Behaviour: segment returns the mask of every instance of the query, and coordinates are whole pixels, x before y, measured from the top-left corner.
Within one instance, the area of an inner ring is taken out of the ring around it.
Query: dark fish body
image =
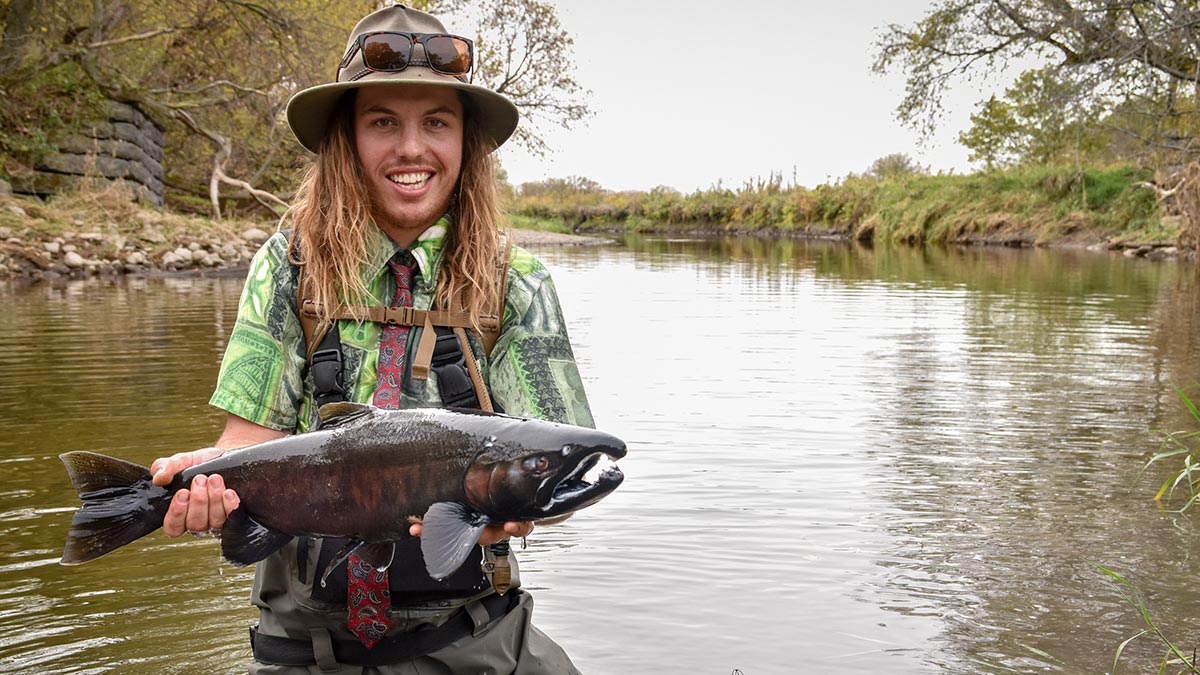
[[[462,563],[487,523],[548,519],[586,507],[610,493],[624,478],[614,465],[592,484],[582,477],[603,455],[616,460],[625,454],[624,442],[600,431],[530,419],[438,409],[387,411],[359,404],[336,404],[322,408],[322,429],[238,449],[181,472],[168,487],[153,486],[148,468],[84,451],[61,455],[84,506],[74,516],[61,563],[78,564],[98,557],[159,528],[174,493],[188,486],[195,475],[219,474],[241,500],[221,531],[223,555],[234,565],[250,564],[266,557],[297,535],[338,536],[359,544],[383,544],[407,537],[412,517],[423,520],[422,547],[430,574],[441,579]]]

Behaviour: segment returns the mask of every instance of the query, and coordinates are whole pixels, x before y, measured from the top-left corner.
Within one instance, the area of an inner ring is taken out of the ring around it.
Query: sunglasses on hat
[[[340,63],[339,71],[348,65],[356,53],[361,53],[366,70],[352,77],[350,81],[356,80],[369,72],[399,72],[410,66],[425,66],[436,72],[465,80],[473,65],[473,43],[467,38],[446,34],[437,34],[381,31],[359,35]],[[412,60],[413,44],[422,44],[426,57],[426,61]]]

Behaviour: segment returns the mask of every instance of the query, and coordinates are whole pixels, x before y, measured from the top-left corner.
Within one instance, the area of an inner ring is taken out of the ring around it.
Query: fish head
[[[626,450],[624,442],[614,436],[597,430],[531,419],[507,418],[510,423],[487,437],[486,446],[468,469],[465,484],[468,499],[473,507],[496,521],[533,521],[564,515],[591,505],[616,489],[625,478],[619,468],[611,462],[624,457]],[[603,461],[608,465],[592,481],[584,476]]]

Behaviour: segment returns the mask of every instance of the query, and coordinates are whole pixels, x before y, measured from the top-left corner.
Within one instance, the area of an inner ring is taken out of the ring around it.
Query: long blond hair
[[[314,160],[307,168],[294,203],[283,219],[294,224],[288,251],[289,260],[300,268],[301,297],[318,302],[321,322],[328,319],[339,305],[355,306],[371,303],[369,291],[363,281],[361,271],[371,256],[367,244],[374,238],[370,198],[355,146],[353,120],[354,92],[340,100],[327,133]],[[475,120],[476,114],[465,96],[460,96],[464,109],[463,163],[451,206],[452,221],[443,246],[443,258],[434,301],[438,308],[466,311],[478,329],[480,317],[495,310],[502,289],[498,289],[495,268],[499,234],[505,226],[499,214],[493,141]]]

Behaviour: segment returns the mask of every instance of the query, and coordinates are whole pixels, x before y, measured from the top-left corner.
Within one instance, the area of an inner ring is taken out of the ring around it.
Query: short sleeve
[[[282,431],[296,430],[303,389],[302,373],[303,363],[302,333],[295,306],[297,269],[287,261],[287,237],[278,232],[254,255],[239,303],[237,318],[225,351],[215,391],[210,400],[211,405],[260,425]]]
[[[489,387],[493,397],[507,414],[531,417],[593,428],[593,419],[573,353],[556,290],[549,273],[535,257],[520,249],[515,248],[506,296],[504,324],[490,360]]]

